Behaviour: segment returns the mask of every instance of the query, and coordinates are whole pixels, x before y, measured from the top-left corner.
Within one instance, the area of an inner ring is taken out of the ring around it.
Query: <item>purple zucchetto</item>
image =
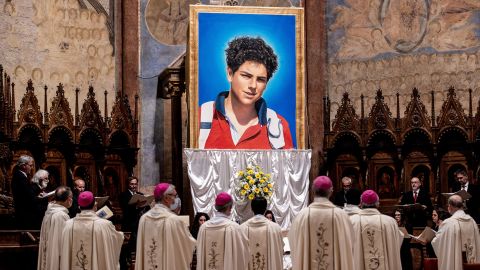
[[[156,200],[160,200],[160,199],[164,194],[166,190],[170,187],[170,184],[166,183],[160,183],[155,186],[154,193],[154,197]]]
[[[331,179],[327,176],[319,176],[314,180],[313,185],[314,190],[322,190],[326,191],[333,187]]]
[[[215,200],[215,206],[219,206],[220,207],[224,206],[233,201],[233,199],[231,195],[226,192],[222,192],[218,194]]]
[[[89,191],[83,191],[85,192],[81,192],[78,197],[78,205],[81,207],[87,207],[92,204],[95,199],[93,193]]]
[[[377,203],[379,199],[379,197],[375,191],[371,190],[367,190],[363,192],[361,196],[361,201],[366,204],[371,205]]]

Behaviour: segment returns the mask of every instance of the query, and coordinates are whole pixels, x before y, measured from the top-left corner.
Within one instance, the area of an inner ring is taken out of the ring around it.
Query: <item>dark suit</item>
[[[121,193],[119,197],[119,202],[122,209],[123,214],[122,227],[122,231],[131,232],[137,233],[136,232],[138,228],[138,224],[140,217],[144,210],[144,208],[137,208],[135,204],[128,204],[133,194],[128,190]],[[143,193],[137,192],[137,194],[143,195]]]
[[[78,199],[79,192],[75,189],[73,189],[72,206],[68,209],[70,218],[74,218],[77,214],[81,212],[80,208],[79,210]]]
[[[41,223],[41,217],[39,205],[37,204],[36,197],[33,190],[29,179],[23,172],[16,168],[13,174],[12,179],[12,190],[14,202],[15,211],[15,215],[17,223],[18,229],[40,229]]]
[[[467,192],[472,196],[469,200],[466,201],[466,205],[467,209],[466,208],[466,213],[473,217],[477,224],[479,224],[480,222],[480,213],[479,209],[480,205],[480,186],[469,183]]]
[[[430,217],[433,207],[431,200],[430,195],[427,190],[421,187],[417,195],[417,198],[415,202],[413,191],[409,191],[404,193],[400,203],[401,205],[412,204],[418,203],[427,207],[426,209],[417,209],[419,208],[411,209],[406,209],[405,214],[408,222],[411,226],[416,227],[424,227],[427,225],[427,221]]]
[[[361,192],[356,189],[352,188],[351,187],[345,195],[345,190],[343,189],[335,194],[334,203],[335,205],[343,207],[345,203],[350,204],[358,205],[358,203],[355,203],[360,201]]]
[[[128,204],[133,195],[129,190],[122,192],[119,196],[119,202],[122,209],[123,216],[122,225],[122,231],[127,232],[131,232],[130,238],[127,247],[122,249],[120,261],[121,269],[128,269],[128,265],[130,262],[130,256],[132,252],[136,250],[136,236],[138,228],[139,220],[142,214],[146,211],[148,207],[137,208],[135,204]],[[143,193],[137,192],[137,194],[143,195]]]

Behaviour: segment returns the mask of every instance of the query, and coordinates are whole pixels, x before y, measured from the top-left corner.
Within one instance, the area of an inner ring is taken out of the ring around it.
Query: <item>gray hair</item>
[[[233,206],[233,200],[224,205],[220,206],[214,205],[216,206],[214,206],[217,211],[220,212],[225,213],[228,208]]]
[[[55,201],[60,202],[65,202],[72,194],[72,192],[70,188],[66,186],[60,186],[56,188],[55,193]]]
[[[30,163],[28,162],[33,162],[33,158],[30,156],[26,155],[22,155],[22,157],[21,155],[17,161],[16,165],[19,166],[26,164]]]
[[[48,177],[49,176],[49,172],[45,170],[41,169],[39,169],[33,176],[31,182],[33,183],[40,184],[40,180],[46,176]]]
[[[341,179],[342,183],[343,183],[347,182],[352,183],[352,179],[350,177],[346,176]]]
[[[155,198],[156,203],[157,202],[161,202],[165,196],[170,195],[172,194],[175,189],[175,186],[173,184],[169,184],[169,186],[165,191],[159,198]]]

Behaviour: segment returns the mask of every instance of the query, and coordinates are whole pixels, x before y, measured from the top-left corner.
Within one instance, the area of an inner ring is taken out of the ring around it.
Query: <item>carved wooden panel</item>
[[[341,190],[342,188],[341,178],[344,176],[350,177],[355,188],[359,189],[363,189],[364,185],[363,178],[361,172],[360,164],[355,155],[345,154],[338,157],[335,162],[335,168],[334,175],[331,175],[332,180],[335,182],[334,185],[335,190]]]
[[[26,124],[33,124],[39,127],[41,127],[43,123],[42,116],[39,105],[38,104],[38,100],[36,96],[35,96],[33,84],[29,79],[27,88],[23,98],[22,99],[18,113],[18,118],[19,126],[22,126]]]
[[[67,185],[66,178],[67,180],[67,166],[65,158],[61,152],[56,150],[49,150],[46,154],[46,161],[42,164],[42,168],[50,172],[49,181],[50,181],[49,186],[56,187],[56,184],[63,185]]]
[[[421,180],[424,187],[428,189],[431,194],[435,193],[435,180],[429,158],[422,152],[415,151],[408,154],[403,163],[404,169],[404,179],[401,179],[400,188],[402,190],[411,190],[411,185],[410,181],[412,177],[417,177]]]
[[[342,99],[342,102],[338,110],[333,123],[333,132],[349,131],[353,131],[358,132],[359,126],[359,119],[351,102],[349,98],[349,94],[345,92]]]
[[[376,100],[369,114],[368,118],[368,124],[369,130],[380,129],[388,129],[393,130],[394,126],[393,125],[392,114],[389,109],[388,105],[385,103],[381,88],[377,92],[375,100]]]
[[[465,156],[461,153],[456,151],[451,151],[442,156],[440,164],[440,171],[439,173],[441,190],[439,191],[443,193],[448,192],[453,192],[458,191],[460,187],[455,178],[453,173],[460,169],[466,170],[468,168],[467,164],[467,160]]]
[[[463,107],[456,96],[454,87],[450,87],[448,91],[447,98],[443,104],[437,121],[439,127],[454,126],[459,126],[466,129],[467,125],[467,120],[466,122],[467,117],[464,112]]]
[[[417,87],[412,90],[411,100],[408,104],[405,111],[405,117],[403,121],[403,130],[404,132],[409,129],[416,128],[424,128],[428,130],[431,126],[431,122],[428,116],[425,106],[420,99],[420,97]]]
[[[120,93],[118,93],[115,100],[111,115],[111,122],[110,126],[113,134],[114,130],[124,130],[130,134],[133,130],[133,119],[129,103],[128,98]]]
[[[93,90],[94,90],[92,86],[90,86],[88,91],[87,98],[84,103],[81,111],[80,120],[80,130],[83,130],[87,128],[94,128],[102,131],[104,128],[104,122],[99,109],[99,106],[95,98],[95,94]]]
[[[56,95],[53,101],[52,100],[52,105],[50,109],[49,118],[49,123],[51,128],[58,126],[64,126],[73,131],[73,118],[69,104],[69,103],[65,96],[65,92],[61,83],[57,87]]]
[[[381,199],[398,198],[399,192],[398,177],[395,169],[393,157],[389,153],[379,152],[374,155],[370,160],[368,168],[369,168],[367,180],[369,188],[376,190],[378,194]]]

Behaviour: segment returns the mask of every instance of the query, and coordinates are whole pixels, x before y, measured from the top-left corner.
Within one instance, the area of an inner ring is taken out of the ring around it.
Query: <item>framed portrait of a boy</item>
[[[241,7],[192,5],[190,9],[188,56],[188,71],[189,135],[190,147],[204,149],[305,149],[305,120],[304,35],[304,13],[302,8]]]

